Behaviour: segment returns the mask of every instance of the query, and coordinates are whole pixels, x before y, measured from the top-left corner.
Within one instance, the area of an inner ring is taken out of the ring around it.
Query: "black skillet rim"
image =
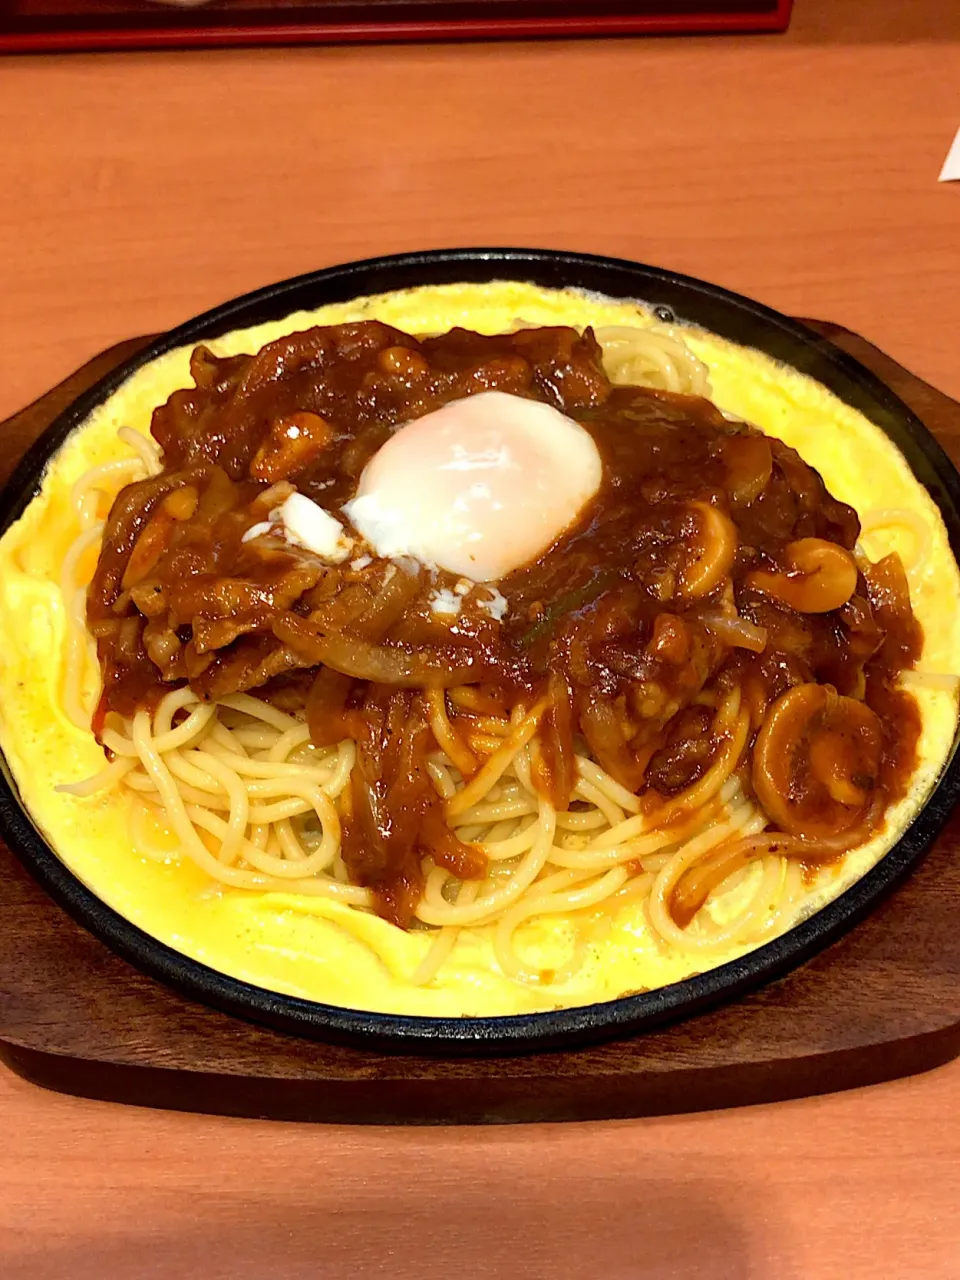
[[[5,759],[0,756],[0,831],[23,865],[73,918],[135,967],[187,996],[240,1017],[303,1036],[383,1050],[450,1056],[509,1054],[568,1047],[646,1030],[696,1013],[766,983],[805,962],[863,918],[921,859],[942,829],[960,795],[960,758],[955,737],[952,753],[930,797],[904,833],[876,866],[835,900],[781,936],[732,962],[661,989],[588,1006],[533,1014],[472,1018],[442,1018],[390,1015],[321,1004],[270,991],[227,976],[159,942],[105,904],[62,863],[24,809]],[[179,346],[353,297],[428,284],[517,280],[552,287],[575,287],[619,298],[641,299],[673,316],[762,351],[817,379],[871,419],[895,442],[942,512],[954,554],[960,557],[960,476],[936,440],[907,406],[871,372],[807,327],[749,299],[691,277],[625,260],[570,252],[503,248],[472,248],[408,253],[354,262],[295,277],[239,297],[161,336],[71,404],[26,453],[0,496],[0,534],[19,517],[37,492],[48,460],[72,430],[140,366]]]

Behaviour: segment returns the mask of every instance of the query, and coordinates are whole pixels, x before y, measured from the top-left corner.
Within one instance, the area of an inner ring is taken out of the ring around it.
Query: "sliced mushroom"
[[[721,584],[731,571],[738,544],[737,528],[724,513],[702,501],[692,501],[689,505],[694,517],[693,535],[679,577],[679,590],[682,597],[688,599],[705,596]]]
[[[797,685],[783,693],[768,711],[754,747],[752,776],[755,793],[771,821],[786,832],[810,838],[835,835],[864,821],[877,792],[883,748],[882,726],[876,714],[864,703],[838,694],[831,686],[809,683]]]
[[[825,613],[842,607],[854,594],[857,584],[857,568],[852,553],[835,543],[812,537],[788,543],[784,550],[787,566],[785,570],[755,569],[746,577],[746,585],[771,597],[799,613]]]

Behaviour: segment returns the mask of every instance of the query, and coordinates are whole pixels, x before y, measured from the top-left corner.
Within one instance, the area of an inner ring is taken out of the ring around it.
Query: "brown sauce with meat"
[[[87,608],[105,679],[96,732],[110,711],[128,715],[187,680],[204,700],[246,690],[305,711],[317,745],[354,737],[360,753],[344,807],[344,858],[353,880],[374,888],[384,914],[406,925],[419,897],[423,854],[465,877],[483,874],[484,858],[450,832],[425,766],[434,743],[423,690],[470,685],[494,707],[531,706],[547,692],[553,700],[539,731],[538,784],[560,808],[570,803],[575,734],[616,779],[656,805],[698,782],[717,754],[716,708],[736,688],[750,716],[752,771],[740,771],[777,829],[814,840],[878,822],[886,806],[903,794],[916,761],[919,716],[914,699],[893,686],[920,653],[922,638],[895,555],[871,567],[854,559],[859,522],[794,450],[722,415],[708,400],[609,384],[592,331],[540,328],[492,338],[462,330],[420,341],[376,321],[291,334],[253,355],[219,359],[200,346],[190,361],[195,387],[175,392],[153,415],[152,432],[163,451],[164,472],[121,491],[110,514]],[[456,618],[431,611],[430,594],[457,581],[451,574],[413,573],[375,558],[363,568],[330,564],[271,535],[242,540],[294,488],[339,517],[370,457],[398,426],[462,396],[493,389],[546,401],[580,422],[594,437],[604,464],[601,488],[569,530],[541,558],[497,583],[509,609],[500,623],[481,607],[482,589],[467,596]]]

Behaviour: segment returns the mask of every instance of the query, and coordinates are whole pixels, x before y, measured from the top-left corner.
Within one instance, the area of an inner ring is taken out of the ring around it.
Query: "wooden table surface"
[[[945,391],[960,397],[960,189],[935,182],[960,116],[960,8],[932,0],[799,0],[793,31],[783,38],[314,50],[0,60],[0,419],[111,342],[169,326],[238,292],[312,268],[383,251],[477,243],[540,245],[621,254],[707,277],[789,312],[826,317],[859,331]],[[729,1112],[632,1122],[502,1129],[381,1130],[299,1126],[140,1111],[47,1094],[0,1070],[0,1274],[5,1280],[258,1277],[479,1275],[659,1278],[955,1277],[960,1274],[960,1062],[929,1075],[843,1095]]]

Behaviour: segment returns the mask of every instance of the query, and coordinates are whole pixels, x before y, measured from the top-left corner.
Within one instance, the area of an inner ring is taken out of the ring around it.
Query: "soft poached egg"
[[[495,581],[538,557],[571,525],[601,484],[602,462],[595,441],[581,425],[547,404],[492,390],[461,399],[404,425],[380,448],[363,469],[356,496],[344,505],[344,514],[379,556],[395,559],[405,557],[481,582]]]

